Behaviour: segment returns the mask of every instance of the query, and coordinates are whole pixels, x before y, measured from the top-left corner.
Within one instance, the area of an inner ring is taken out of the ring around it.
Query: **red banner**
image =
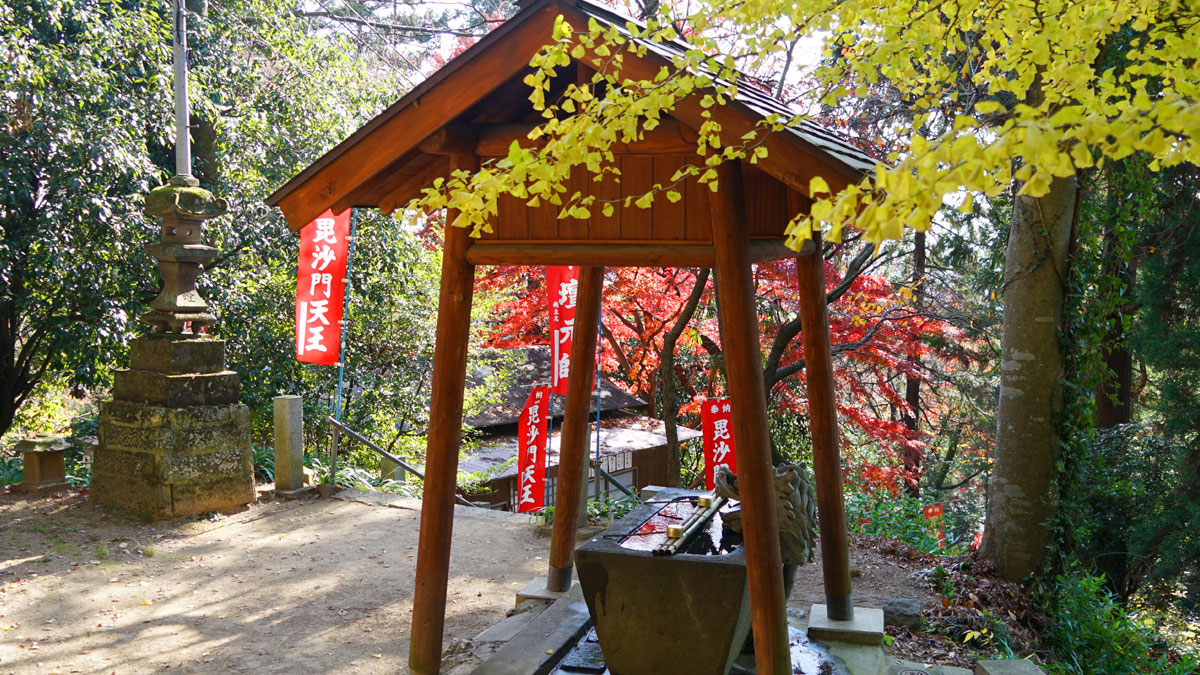
[[[545,507],[545,484],[547,439],[548,435],[547,424],[548,414],[549,386],[533,387],[518,420],[518,512],[533,512]]]
[[[724,466],[736,475],[737,471],[731,425],[731,404],[729,399],[709,400],[702,405],[701,417],[704,446],[706,489],[711,490],[715,488],[715,477],[719,467]]]
[[[565,395],[568,376],[578,287],[578,266],[566,266],[564,267],[546,267],[546,273],[549,308],[549,324],[552,364],[551,393]]]
[[[936,525],[936,534],[940,547],[945,547],[945,542],[946,536],[944,530],[940,527],[941,523],[941,519],[944,513],[944,506],[941,504],[933,504],[922,507],[923,517],[932,525]]]
[[[347,266],[348,241],[351,211],[347,210],[336,216],[329,210],[301,229],[296,302],[296,353],[298,361],[322,365],[334,365],[338,364]]]

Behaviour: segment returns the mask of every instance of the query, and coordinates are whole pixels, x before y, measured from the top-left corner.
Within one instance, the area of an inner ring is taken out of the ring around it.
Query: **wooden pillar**
[[[844,502],[827,308],[825,278],[820,233],[814,232],[812,253],[797,258],[799,300],[806,365],[806,377],[809,401],[814,470],[818,503],[823,571],[828,617],[835,620],[850,620],[853,616],[852,595]]]
[[[737,463],[757,673],[783,675],[792,673],[790,658],[772,466],[754,287],[749,256],[749,241],[741,165],[736,162],[726,162],[718,168],[719,191],[709,195],[715,256],[721,331],[725,357],[728,389],[732,403],[732,423]]]
[[[547,584],[547,590],[566,591],[570,587],[578,517],[581,513],[581,498],[587,463],[589,413],[593,381],[597,332],[600,315],[604,267],[584,266],[580,270],[563,424],[560,439],[560,453],[557,477],[555,506]]]
[[[450,226],[457,214],[448,211],[444,244],[432,379],[432,386],[424,488],[417,555],[409,661],[411,672],[421,675],[434,675],[440,668],[460,440],[474,274],[474,266],[467,262],[466,254],[471,242],[468,229]],[[478,168],[478,158],[472,155],[453,155],[452,168],[474,171]]]

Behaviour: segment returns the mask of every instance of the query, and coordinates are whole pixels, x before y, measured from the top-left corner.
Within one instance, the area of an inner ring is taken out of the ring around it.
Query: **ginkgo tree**
[[[1044,555],[1059,441],[1052,418],[1062,399],[1062,356],[1056,343],[1076,209],[1076,172],[1136,153],[1147,155],[1151,170],[1200,160],[1200,7],[1188,0],[815,0],[811,2],[708,0],[687,4],[687,14],[663,3],[656,19],[644,23],[573,25],[559,17],[548,45],[531,61],[530,98],[546,120],[530,137],[542,137],[539,149],[513,144],[507,156],[472,173],[457,173],[424,194],[423,207],[458,209],[456,225],[484,232],[502,194],[560,206],[560,218],[588,218],[594,210],[610,214],[616,205],[565,189],[572,170],[581,165],[593,174],[614,174],[612,144],[636,140],[686,99],[697,100],[705,112],[697,137],[698,163],[681,168],[671,182],[623,200],[646,208],[655,198],[678,199],[677,184],[691,175],[718,191],[716,165],[733,160],[755,162],[767,156],[766,135],[802,119],[769,115],[743,137],[729,138],[711,113],[756,83],[738,72],[759,72],[803,35],[823,38],[823,59],[813,72],[806,99],[831,105],[885,80],[915,112],[906,146],[876,166],[873,174],[834,193],[823,179],[813,178],[808,189],[814,205],[791,222],[789,243],[797,248],[818,229],[835,242],[846,227],[858,228],[871,243],[901,238],[906,227],[923,232],[947,201],[968,212],[974,200],[1009,194],[1013,205],[1004,287],[1005,326],[997,448],[984,552],[1007,577],[1022,578],[1034,570]],[[649,79],[629,76],[625,58],[670,41],[671,62]],[[547,100],[551,80],[575,59],[594,72],[553,100]],[[1116,41],[1125,45],[1119,68],[1100,57]]]

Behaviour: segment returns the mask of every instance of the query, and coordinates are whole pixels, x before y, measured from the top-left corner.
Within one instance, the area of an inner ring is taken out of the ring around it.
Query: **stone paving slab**
[[[590,626],[590,617],[580,589],[576,584],[569,591],[535,619],[489,659],[473,671],[471,675],[544,675],[550,673]]]
[[[1044,675],[1044,671],[1039,667],[1030,661],[1022,659],[1007,659],[1003,660],[986,660],[978,662],[973,675]]]

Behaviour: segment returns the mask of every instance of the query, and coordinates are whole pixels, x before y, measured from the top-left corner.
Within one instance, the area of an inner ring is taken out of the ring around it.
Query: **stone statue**
[[[786,566],[805,564],[812,561],[816,532],[817,510],[816,494],[806,464],[781,464],[775,468],[775,489],[782,562]],[[734,500],[739,500],[737,476],[722,466],[715,477],[715,496]],[[723,513],[724,527],[738,533],[742,532],[741,512]]]

